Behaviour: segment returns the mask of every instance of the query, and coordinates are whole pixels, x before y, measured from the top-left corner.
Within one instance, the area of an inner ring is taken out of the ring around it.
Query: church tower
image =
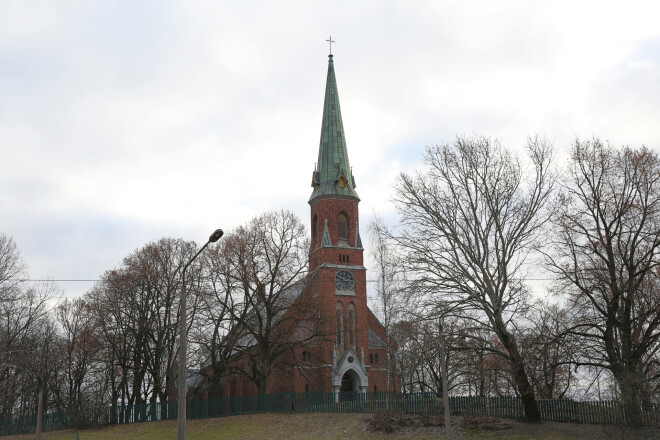
[[[349,161],[345,134],[342,119],[332,53],[329,58],[318,160],[312,176],[313,191],[309,200],[311,211],[311,225],[310,272],[316,292],[322,305],[323,320],[326,326],[325,331],[329,344],[319,354],[324,364],[332,367],[328,375],[324,375],[325,389],[331,384],[333,391],[373,391],[373,385],[369,387],[369,367],[364,355],[369,349],[370,330],[370,321],[377,321],[367,307],[366,290],[366,269],[363,264],[363,248],[359,231],[359,218],[358,205],[361,199],[357,196],[355,179]]]
[[[293,392],[333,392],[337,401],[343,396],[354,397],[351,393],[342,396],[341,392],[362,392],[400,391],[400,379],[393,373],[388,381],[387,350],[385,328],[367,306],[366,271],[363,261],[363,245],[360,237],[358,205],[360,201],[349,159],[340,106],[332,53],[329,57],[318,159],[312,175],[312,193],[309,200],[311,219],[311,240],[309,252],[309,273],[305,283],[305,291],[293,292],[295,301],[306,301],[305,307],[290,307],[285,313],[288,322],[294,323],[305,318],[295,314],[305,310],[313,312],[314,323],[320,322],[321,329],[310,335],[312,340],[302,345],[296,343],[307,333],[305,324],[292,330],[290,335],[279,335],[293,338],[295,350],[281,354],[284,361],[273,370],[268,381],[267,393]],[[223,380],[220,388],[215,391],[218,397],[250,395],[259,391],[246,375],[231,375]],[[251,362],[240,355],[230,361],[233,367],[245,368]],[[208,382],[201,382],[196,389],[208,394]],[[243,338],[238,327],[235,337]]]

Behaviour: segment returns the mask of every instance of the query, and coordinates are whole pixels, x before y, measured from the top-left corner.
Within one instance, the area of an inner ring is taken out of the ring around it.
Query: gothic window
[[[309,392],[309,384],[305,384],[305,392]]]
[[[374,357],[372,352],[370,355],[370,364],[373,365],[374,361]]]
[[[347,240],[348,232],[348,221],[346,215],[342,213],[341,212],[338,216],[337,221],[338,239],[341,240],[345,241]]]
[[[354,347],[356,343],[355,338],[355,308],[353,303],[350,303],[348,307],[348,340],[349,346]]]
[[[318,219],[316,215],[315,214],[312,220],[312,243],[313,247],[318,245],[317,241],[318,233]]]
[[[336,309],[336,344],[339,346],[343,346],[343,308],[341,304],[342,303],[338,303]]]
[[[378,365],[378,354],[375,354],[375,364]]]

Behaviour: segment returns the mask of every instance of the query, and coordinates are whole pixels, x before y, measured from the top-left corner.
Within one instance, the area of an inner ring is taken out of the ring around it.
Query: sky
[[[391,223],[397,222],[391,188],[399,172],[419,169],[426,146],[451,142],[458,135],[486,135],[519,150],[528,136],[538,134],[553,142],[560,153],[575,139],[597,136],[615,145],[660,147],[660,3],[652,1],[385,1],[60,1],[0,0],[0,230],[14,239],[33,279],[92,280],[118,266],[130,252],[162,237],[178,237],[203,243],[215,228],[232,229],[268,210],[291,209],[308,223],[311,178],[318,152],[330,35],[349,156],[360,196],[361,228],[364,232],[375,212]],[[94,282],[59,281],[63,296],[82,295]]]

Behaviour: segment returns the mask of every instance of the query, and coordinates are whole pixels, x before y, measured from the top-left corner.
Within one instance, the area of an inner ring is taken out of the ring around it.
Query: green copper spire
[[[312,186],[314,190],[310,198],[310,202],[318,197],[327,196],[345,196],[360,199],[355,191],[355,183],[349,162],[342,120],[333,62],[333,55],[329,55],[329,59],[321,134],[317,167],[313,174]]]

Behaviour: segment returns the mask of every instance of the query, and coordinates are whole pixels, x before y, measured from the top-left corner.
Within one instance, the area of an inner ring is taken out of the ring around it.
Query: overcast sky
[[[32,278],[93,279],[121,264],[122,258],[146,243],[169,235],[203,243],[214,228],[232,229],[268,209],[293,209],[308,223],[311,176],[318,152],[330,33],[349,155],[361,199],[361,228],[364,232],[374,211],[391,220],[396,218],[390,200],[392,183],[399,172],[419,166],[425,146],[450,142],[459,134],[484,134],[518,149],[529,135],[538,133],[553,141],[558,150],[566,150],[571,140],[596,135],[615,144],[660,146],[660,11],[659,2],[553,1],[223,1],[0,1],[0,231],[15,238]],[[89,289],[92,283],[60,282],[66,296],[77,296]]]

